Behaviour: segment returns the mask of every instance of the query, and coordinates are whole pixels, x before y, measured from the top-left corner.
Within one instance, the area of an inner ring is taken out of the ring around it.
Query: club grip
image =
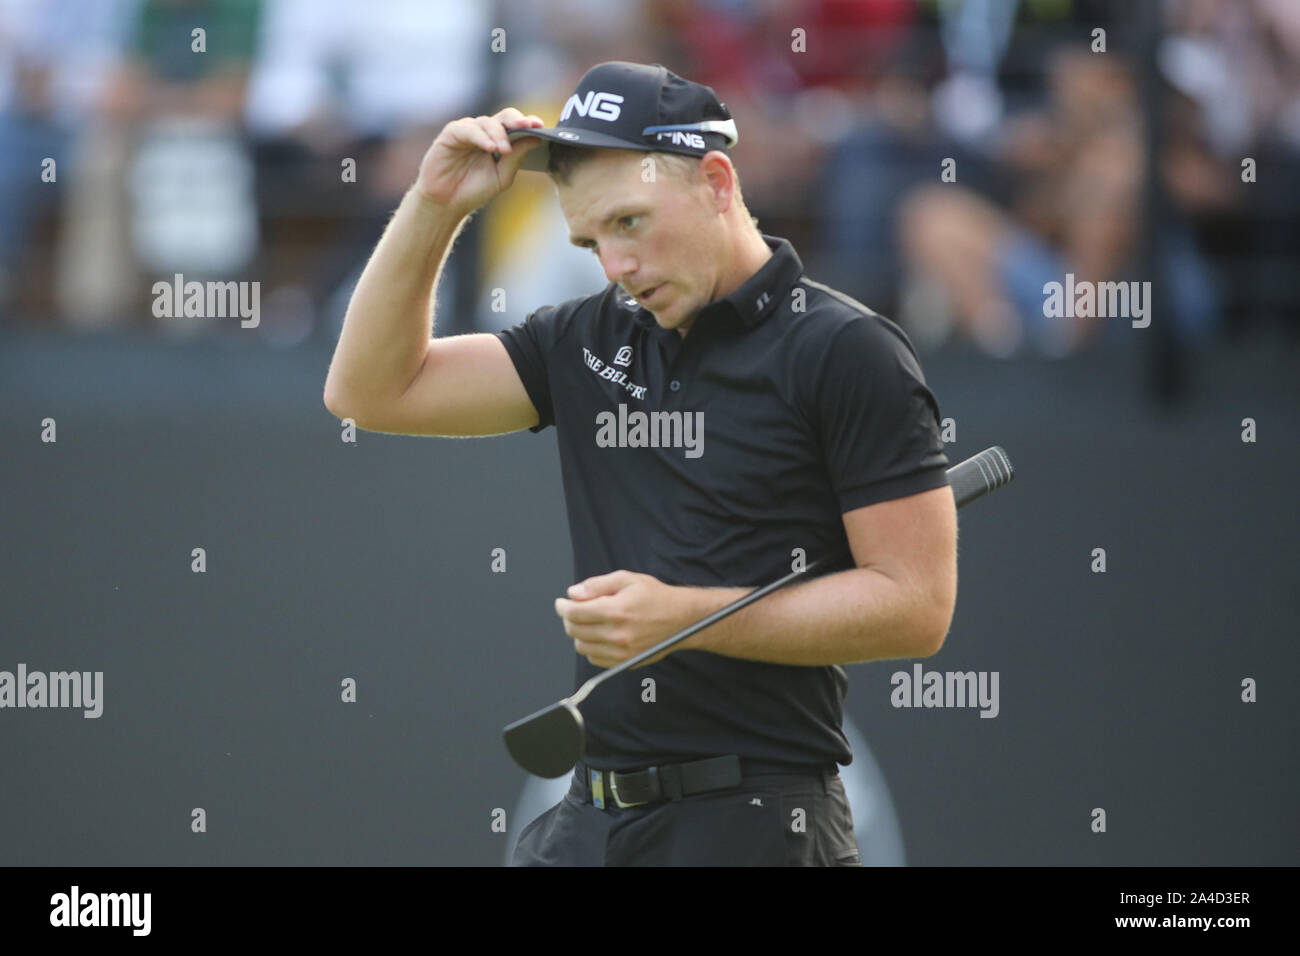
[[[1014,468],[1002,446],[993,446],[948,469],[947,476],[954,495],[955,506],[959,509],[973,501],[985,496],[1010,482],[1014,476]],[[853,562],[841,556],[826,555],[807,567],[803,573],[820,573],[832,570],[845,570],[853,567]],[[783,585],[792,576],[768,586],[772,588]]]
[[[960,508],[1010,482],[1014,476],[1014,468],[1003,448],[999,446],[993,446],[948,470],[949,482],[953,490],[956,506]]]

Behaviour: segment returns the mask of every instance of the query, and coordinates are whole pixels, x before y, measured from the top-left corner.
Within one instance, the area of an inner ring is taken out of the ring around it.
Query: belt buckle
[[[611,771],[608,775],[610,790],[616,804],[621,808],[628,808],[647,804],[649,801],[626,802],[619,796],[617,782],[618,773]],[[657,783],[657,768],[651,767],[647,771]]]

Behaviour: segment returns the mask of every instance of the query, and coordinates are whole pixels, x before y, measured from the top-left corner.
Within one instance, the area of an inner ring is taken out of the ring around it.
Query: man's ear
[[[726,155],[717,149],[705,154],[700,163],[700,172],[713,197],[716,210],[721,213],[729,209],[734,198],[736,178],[734,168]]]

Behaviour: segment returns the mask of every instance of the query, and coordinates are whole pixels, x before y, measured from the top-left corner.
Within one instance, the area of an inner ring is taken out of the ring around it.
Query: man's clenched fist
[[[563,619],[566,633],[573,638],[576,651],[598,667],[611,667],[638,654],[691,623],[684,595],[685,589],[665,584],[651,575],[623,570],[618,570],[607,574],[591,577],[568,588],[568,598],[556,598],[555,612]],[[653,663],[674,650],[681,649],[679,645],[645,663]]]

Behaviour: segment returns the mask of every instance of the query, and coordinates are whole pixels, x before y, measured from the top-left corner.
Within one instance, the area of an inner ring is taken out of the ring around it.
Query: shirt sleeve
[[[833,336],[820,362],[813,388],[812,411],[825,462],[841,513],[887,500],[904,497],[947,485],[947,458],[941,436],[939,407],[926,382],[914,350],[901,329],[881,316],[864,316],[851,319]]]
[[[539,416],[539,423],[528,429],[536,434],[554,423],[554,412],[551,397],[550,372],[550,356],[560,335],[561,310],[553,306],[544,306],[529,314],[525,320],[513,326],[494,333],[503,343],[514,365],[523,385]]]

